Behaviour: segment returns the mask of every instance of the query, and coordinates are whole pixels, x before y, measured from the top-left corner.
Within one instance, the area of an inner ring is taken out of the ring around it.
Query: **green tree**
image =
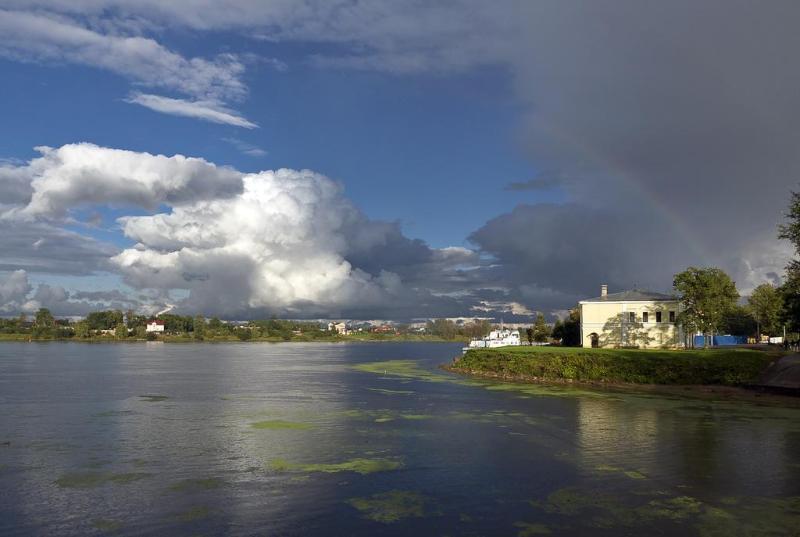
[[[704,268],[690,267],[676,275],[673,284],[676,291],[680,294],[682,309],[678,317],[678,321],[688,334],[698,330],[705,336],[712,335],[718,331],[725,314],[734,307],[739,296],[734,283],[724,271],[718,268]]]
[[[123,339],[127,337],[128,335],[128,330],[125,324],[123,323],[119,323],[115,328],[115,337],[119,339]]]
[[[537,315],[533,328],[533,340],[539,343],[543,343],[547,341],[551,334],[550,327],[546,324],[544,315],[540,311]]]
[[[532,344],[534,340],[534,330],[532,327],[528,327],[525,331],[527,340],[530,346]]]
[[[749,308],[736,304],[724,314],[719,328],[720,332],[737,336],[745,336],[749,337],[757,333],[757,324]]]
[[[560,341],[562,346],[570,346],[572,347],[581,345],[580,334],[580,315],[579,308],[572,308],[567,316],[563,321],[557,320],[553,327],[552,334],[553,338]]]
[[[748,299],[748,308],[757,325],[757,332],[759,339],[762,331],[768,335],[774,335],[778,332],[780,317],[783,306],[781,292],[770,284],[766,283],[755,288]]]
[[[49,309],[45,308],[41,308],[36,312],[35,319],[35,326],[39,328],[47,328],[51,327],[55,325],[55,320]]]
[[[205,318],[201,315],[196,315],[193,321],[193,335],[195,339],[199,340],[203,340],[205,335],[205,329],[206,327],[205,322]]]
[[[75,333],[75,337],[82,338],[87,338],[89,335],[89,327],[87,322],[84,320],[76,323],[74,327]]]
[[[794,259],[787,265],[784,283],[780,289],[783,307],[781,316],[782,320],[788,324],[791,331],[800,331],[800,259]],[[788,211],[785,215],[788,222],[779,226],[779,238],[789,240],[795,249],[796,256],[800,257],[800,193],[792,192]]]

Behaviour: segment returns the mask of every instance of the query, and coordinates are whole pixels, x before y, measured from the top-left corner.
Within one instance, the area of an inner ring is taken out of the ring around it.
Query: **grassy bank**
[[[722,385],[733,386],[751,383],[777,357],[773,354],[751,349],[668,350],[596,349],[556,347],[533,347],[522,346],[491,349],[471,349],[449,368],[458,372],[516,380],[620,383],[686,385]]]

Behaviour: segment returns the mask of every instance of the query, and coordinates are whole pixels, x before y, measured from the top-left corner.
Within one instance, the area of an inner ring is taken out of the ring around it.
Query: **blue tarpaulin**
[[[720,346],[746,344],[747,342],[747,336],[718,335],[711,337],[709,343],[712,346]],[[694,347],[700,347],[704,346],[704,336],[700,335],[696,335],[694,338]]]

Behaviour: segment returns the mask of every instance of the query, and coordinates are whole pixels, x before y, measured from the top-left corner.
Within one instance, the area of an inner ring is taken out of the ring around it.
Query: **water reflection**
[[[800,411],[673,398],[588,394],[546,396],[542,390],[464,382],[434,369],[455,350],[441,345],[321,345],[313,344],[145,345],[0,345],[0,486],[6,492],[0,505],[0,535],[168,534],[172,535],[276,533],[286,535],[449,533],[467,535],[515,534],[519,531],[545,528],[565,535],[585,533],[585,522],[563,522],[570,498],[608,497],[627,505],[644,505],[636,514],[623,514],[615,502],[585,508],[615,511],[604,518],[628,526],[652,524],[660,515],[647,506],[656,501],[662,512],[696,509],[695,518],[709,509],[678,498],[685,496],[717,506],[727,497],[771,497],[799,495]],[[350,367],[356,363],[410,359],[423,374],[370,373]],[[685,534],[688,517],[659,526],[661,534]],[[666,497],[640,496],[658,490]]]

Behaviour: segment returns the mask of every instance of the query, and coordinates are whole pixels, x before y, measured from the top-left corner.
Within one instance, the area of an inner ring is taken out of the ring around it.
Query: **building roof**
[[[601,296],[580,301],[583,303],[586,302],[630,302],[643,301],[647,302],[658,301],[676,301],[679,297],[672,295],[636,289],[614,293],[610,293],[605,296]]]

